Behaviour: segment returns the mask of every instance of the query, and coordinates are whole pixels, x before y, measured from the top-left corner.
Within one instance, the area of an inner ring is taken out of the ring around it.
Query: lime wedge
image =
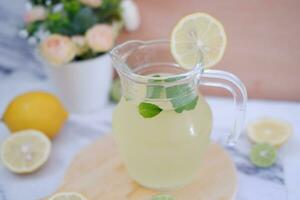
[[[257,144],[252,147],[250,157],[251,162],[256,166],[266,168],[272,166],[276,161],[277,153],[275,147],[267,143],[260,143],[262,144]]]
[[[161,194],[154,196],[150,199],[153,200],[175,200],[177,199],[173,196],[166,194]]]

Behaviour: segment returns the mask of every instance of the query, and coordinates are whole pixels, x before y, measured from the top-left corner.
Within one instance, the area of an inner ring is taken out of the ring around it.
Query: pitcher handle
[[[219,70],[204,70],[204,71],[201,76],[200,81],[199,83],[202,85],[216,87],[223,88],[229,91],[233,96],[235,107],[235,118],[234,122],[233,127],[230,134],[229,135],[227,142],[228,145],[235,145],[242,131],[245,119],[245,115],[247,99],[247,93],[246,89],[244,85],[239,78],[232,74],[231,73]]]

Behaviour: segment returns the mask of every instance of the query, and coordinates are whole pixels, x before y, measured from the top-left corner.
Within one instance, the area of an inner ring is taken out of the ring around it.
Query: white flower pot
[[[96,112],[97,111],[107,104],[108,100],[109,92],[112,79],[112,73],[111,58],[107,53],[98,57],[84,61],[73,62],[62,66],[51,66],[47,67],[50,77],[57,88],[59,96],[65,106],[69,112],[76,113]]]

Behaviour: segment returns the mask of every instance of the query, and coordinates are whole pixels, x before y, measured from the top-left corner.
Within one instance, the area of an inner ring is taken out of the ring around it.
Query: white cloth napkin
[[[71,115],[68,123],[64,127],[60,134],[53,140],[52,151],[49,159],[45,165],[41,169],[34,173],[26,175],[17,175],[10,172],[0,162],[0,200],[37,200],[42,198],[55,192],[55,191],[61,182],[65,171],[73,158],[81,148],[89,144],[102,135],[111,131],[112,106],[110,105],[99,113],[95,113],[84,115]],[[4,124],[1,124],[0,129],[0,141],[7,137],[9,133]]]
[[[47,164],[41,169],[35,173],[27,175],[16,175],[11,173],[0,164],[0,200],[35,200],[40,199],[55,192],[59,185],[63,177],[64,173],[70,162],[82,147],[86,146],[102,135],[111,131],[111,119],[113,106],[110,105],[99,113],[91,113],[84,115],[71,115],[68,123],[66,124],[61,133],[53,142],[53,150]],[[299,162],[298,157],[299,138],[295,134],[289,143],[281,150],[280,155],[282,157],[273,168],[266,170],[257,169],[251,164],[247,158],[248,153],[250,149],[248,139],[244,136],[241,137],[236,150],[228,150],[236,164],[238,171],[239,185],[236,200],[265,200],[269,199],[276,200],[287,200],[287,190],[285,184],[292,183],[297,183],[297,178]],[[256,101],[249,102],[248,117],[248,121],[256,120],[257,118],[265,116],[272,116],[290,121],[294,125],[295,133],[300,130],[296,122],[300,113],[300,104],[273,102],[268,101],[264,102]],[[210,102],[214,115],[214,121],[213,138],[218,141],[230,130],[231,118],[229,114],[232,112],[231,101],[225,99],[211,98]],[[290,184],[289,200],[299,200],[296,192],[297,184]],[[0,143],[9,133],[5,126],[0,123]],[[5,105],[11,99],[15,92],[7,89],[13,93],[5,98],[6,103],[0,102],[0,110],[3,111]],[[288,169],[289,178],[285,180],[286,168]],[[295,165],[287,165],[291,163]]]

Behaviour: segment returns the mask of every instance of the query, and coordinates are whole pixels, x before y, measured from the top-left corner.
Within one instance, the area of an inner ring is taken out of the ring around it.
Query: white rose
[[[131,0],[124,0],[121,2],[122,12],[122,16],[126,30],[129,31],[133,31],[137,30],[140,24],[140,16],[137,5]]]
[[[42,20],[46,19],[47,15],[47,10],[42,6],[36,6],[34,7],[30,10],[25,13],[24,20],[26,23],[30,23],[35,21]]]
[[[70,38],[58,34],[54,34],[52,35],[51,35],[41,42],[40,49],[42,56],[50,63],[54,65],[62,65],[68,63],[74,59],[76,51],[74,45],[71,40]]]
[[[71,39],[75,47],[76,53],[76,55],[81,55],[86,52],[89,48],[86,40],[85,37],[81,36],[77,35],[79,36],[72,36]]]
[[[86,38],[86,40],[90,48],[95,52],[104,52],[109,50],[113,47],[114,41],[112,28],[110,25],[102,24],[98,24],[94,26],[87,31],[85,36]]]
[[[95,8],[100,6],[102,2],[102,0],[80,0],[81,3],[91,7]]]

